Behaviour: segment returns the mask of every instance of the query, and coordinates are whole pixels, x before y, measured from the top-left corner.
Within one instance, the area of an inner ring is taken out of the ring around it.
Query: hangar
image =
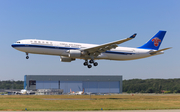
[[[63,93],[68,93],[71,91],[81,91],[95,93],[122,93],[122,76],[120,75],[25,75],[24,78],[24,90],[25,88],[28,90],[47,89],[62,89],[63,91]]]

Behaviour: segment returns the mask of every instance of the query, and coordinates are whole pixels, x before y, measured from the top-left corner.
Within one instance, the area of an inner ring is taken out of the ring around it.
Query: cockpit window
[[[19,41],[15,43],[21,43]]]

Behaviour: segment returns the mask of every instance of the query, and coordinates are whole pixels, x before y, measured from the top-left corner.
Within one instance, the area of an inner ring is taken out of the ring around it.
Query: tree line
[[[16,81],[8,80],[6,81],[0,81],[0,89],[23,89],[24,87],[24,81]]]
[[[146,80],[138,79],[132,79],[130,80],[123,80],[123,92],[132,93],[180,93],[180,79],[144,79]]]
[[[131,79],[129,80],[123,80],[123,92],[132,93],[162,93],[180,93],[180,79]],[[0,89],[23,89],[24,87],[24,81],[16,81],[8,80],[6,81],[0,81]]]

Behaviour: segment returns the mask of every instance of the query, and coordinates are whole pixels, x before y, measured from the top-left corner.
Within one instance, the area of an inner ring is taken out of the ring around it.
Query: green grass
[[[10,110],[21,111],[25,110],[25,108],[30,111],[60,111],[64,110],[68,111],[87,110],[101,110],[102,107],[104,111],[105,110],[144,110],[165,109],[180,109],[180,95],[172,95],[174,94],[168,95],[140,95],[136,94],[133,96],[129,94],[130,95],[110,95],[98,96],[92,95],[90,101],[90,96],[86,95],[54,95],[50,95],[34,96],[36,95],[30,96],[23,95],[9,96],[0,96],[0,109],[1,111]],[[69,99],[71,100],[66,100]]]

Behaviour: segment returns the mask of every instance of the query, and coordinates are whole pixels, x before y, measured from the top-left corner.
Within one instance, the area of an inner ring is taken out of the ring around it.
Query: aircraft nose
[[[16,46],[13,44],[10,46],[14,48]]]

